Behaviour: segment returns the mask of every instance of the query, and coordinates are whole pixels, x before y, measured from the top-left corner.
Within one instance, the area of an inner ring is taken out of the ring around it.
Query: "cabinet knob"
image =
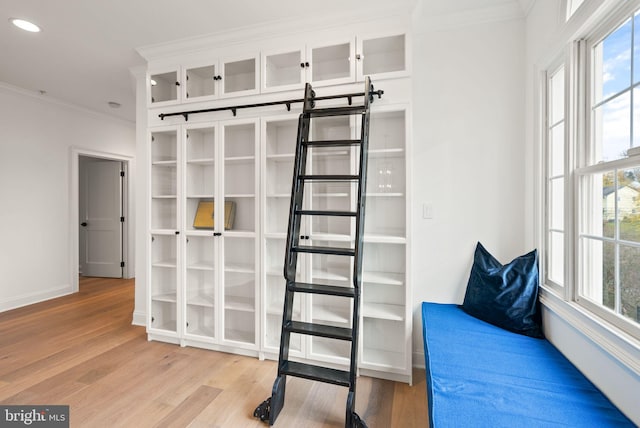
[[[358,61],[362,59],[362,55],[360,54],[356,54],[356,60],[358,60]]]
[[[176,87],[177,86],[180,86],[180,82],[175,82]]]
[[[301,62],[300,65],[301,68],[305,68],[305,63]]]
[[[82,221],[81,226],[85,227],[89,225],[88,224],[87,222],[83,222]]]
[[[175,231],[175,235],[179,235],[181,233],[179,231]]]
[[[305,67],[309,67],[310,65],[310,63],[309,62],[305,62]]]
[[[213,236],[220,236],[223,234],[220,232],[215,232],[214,231]]]

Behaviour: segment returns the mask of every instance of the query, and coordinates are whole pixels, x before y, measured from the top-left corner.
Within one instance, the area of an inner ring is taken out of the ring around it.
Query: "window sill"
[[[640,377],[640,341],[590,313],[574,302],[567,302],[553,290],[541,286],[540,299],[541,304],[565,321],[583,335]]]

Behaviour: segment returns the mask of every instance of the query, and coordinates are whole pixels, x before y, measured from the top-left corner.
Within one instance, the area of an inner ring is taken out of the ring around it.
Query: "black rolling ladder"
[[[365,204],[369,124],[369,105],[374,99],[374,91],[368,76],[365,82],[362,105],[328,108],[315,108],[315,93],[310,84],[306,84],[303,111],[299,119],[286,250],[284,273],[286,285],[277,378],[273,385],[272,396],[255,409],[254,416],[273,425],[284,405],[286,377],[292,376],[348,387],[345,428],[366,428],[366,424],[355,412],[359,319]],[[297,362],[289,359],[290,338],[293,333],[350,342],[350,366],[348,371]],[[295,292],[332,296],[348,299],[352,302],[352,319],[350,328],[303,322],[293,320],[293,304]],[[353,287],[296,282],[298,255],[302,253],[353,257]],[[300,230],[303,217],[355,217],[355,236],[352,248],[327,247],[302,245],[300,241]],[[305,182],[356,183],[357,191],[355,211],[325,210],[308,210],[303,208]],[[360,147],[357,175],[320,175],[307,173],[307,157],[309,148]],[[354,115],[361,116],[361,134],[359,139],[349,140],[329,140],[315,141],[308,139],[313,118]]]

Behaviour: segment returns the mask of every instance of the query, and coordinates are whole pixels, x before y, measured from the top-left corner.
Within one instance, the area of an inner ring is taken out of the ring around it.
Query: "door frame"
[[[79,162],[81,156],[105,159],[122,162],[124,166],[125,175],[123,189],[123,204],[122,208],[125,221],[122,240],[123,246],[122,258],[125,263],[123,270],[123,278],[128,279],[133,278],[135,272],[134,259],[134,222],[133,210],[134,204],[132,199],[133,195],[132,165],[133,157],[121,154],[99,151],[72,146],[70,164],[70,187],[69,191],[70,199],[69,225],[70,243],[70,251],[69,256],[71,293],[79,292],[79,183]]]

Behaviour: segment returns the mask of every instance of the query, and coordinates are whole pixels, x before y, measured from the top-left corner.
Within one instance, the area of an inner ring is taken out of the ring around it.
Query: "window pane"
[[[564,175],[564,124],[563,122],[551,129],[550,154],[549,152],[551,166],[550,175],[552,177],[562,175]]]
[[[580,289],[580,295],[598,304],[601,304],[612,309],[615,304],[615,249],[614,244],[593,239],[581,238],[582,279]]]
[[[548,253],[548,278],[552,281],[560,285],[564,285],[564,233],[552,231],[550,233]]]
[[[594,47],[594,94],[596,103],[630,87],[631,73],[631,31],[632,27],[631,20],[627,20],[625,23]]]
[[[555,124],[564,119],[564,67],[553,75],[550,81],[550,120],[552,125]]]
[[[640,266],[640,248],[620,245],[620,285],[621,307],[621,314],[626,317],[640,323],[640,269],[637,267]]]
[[[580,202],[578,207],[580,218],[580,234],[600,237],[605,236],[610,238],[614,238],[615,228],[615,197],[614,174],[612,171],[604,174],[595,174],[581,177],[580,182]]]
[[[640,146],[640,88],[634,88],[633,91],[633,135],[632,146],[635,147]]]
[[[630,96],[628,92],[602,105],[595,109],[594,114],[595,143],[594,148],[594,162],[615,160],[625,157],[627,149],[630,147],[630,132],[631,128],[630,119]]]
[[[552,229],[564,229],[564,179],[561,178],[551,180],[550,185],[550,225]]]
[[[627,170],[619,171],[618,176],[616,196],[617,204],[617,218],[619,226],[620,239],[632,241],[636,242],[640,242],[640,220],[638,206],[640,198],[639,188],[640,184],[635,179],[635,171],[631,169]]]
[[[634,70],[633,83],[640,81],[640,13],[636,13],[634,17],[634,43],[633,52],[634,60],[633,58]]]

